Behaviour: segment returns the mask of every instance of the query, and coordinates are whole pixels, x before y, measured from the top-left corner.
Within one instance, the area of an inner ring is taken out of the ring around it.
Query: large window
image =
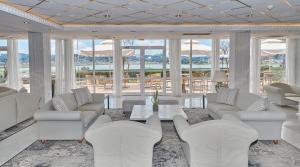
[[[6,85],[7,77],[7,40],[3,39],[0,39],[0,85]]]
[[[228,73],[229,71],[229,46],[230,42],[229,44],[229,39],[220,39],[220,46],[219,44],[220,49],[219,62],[219,66],[220,70],[223,70]]]
[[[103,93],[112,93],[113,79],[113,53],[112,49],[113,41],[111,40],[102,40],[98,39],[96,40],[89,39],[84,40],[74,40],[74,57],[75,63],[76,85],[78,87],[89,87],[90,92]]]
[[[183,93],[205,93],[210,91],[211,84],[210,80],[212,59],[211,57],[212,45],[212,39],[185,39],[187,40],[182,40],[181,45],[181,58],[182,80],[182,89]]]
[[[261,42],[261,72],[260,76],[261,78],[260,83],[261,87],[261,91],[264,85],[268,85],[274,82],[286,82],[286,40],[284,39],[262,39]]]
[[[137,40],[125,39],[121,41],[122,46],[123,68],[123,86],[122,90],[123,94],[134,93],[143,93],[147,94],[155,92],[156,89],[162,94],[166,93],[167,86],[167,82],[166,65],[167,64],[166,57],[166,40]],[[170,81],[168,83],[170,86]]]
[[[18,40],[18,49],[20,65],[20,70],[21,83],[21,87],[25,87],[28,91],[29,92],[30,92],[30,88],[29,71],[29,49],[28,40],[26,39],[22,39]]]

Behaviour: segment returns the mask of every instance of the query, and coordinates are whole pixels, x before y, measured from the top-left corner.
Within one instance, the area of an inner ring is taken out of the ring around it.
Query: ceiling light
[[[22,22],[25,24],[30,24],[30,22],[26,21]]]

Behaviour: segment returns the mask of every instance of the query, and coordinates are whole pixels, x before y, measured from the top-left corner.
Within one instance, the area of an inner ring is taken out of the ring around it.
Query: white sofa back
[[[31,94],[25,93],[16,93],[3,97],[0,98],[0,131],[2,131],[6,129],[31,117],[33,117],[34,113],[39,109],[40,105],[40,97]]]
[[[262,97],[259,96],[254,94],[249,93],[239,92],[236,98],[236,101],[235,106],[236,106],[240,109],[245,110],[252,104],[256,101],[262,98]]]

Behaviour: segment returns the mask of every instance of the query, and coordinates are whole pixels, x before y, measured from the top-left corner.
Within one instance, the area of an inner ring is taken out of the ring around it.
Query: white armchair
[[[286,99],[286,97],[291,97],[300,96],[300,88],[298,87],[294,87],[287,84],[281,83],[274,83],[264,87],[264,89],[270,101],[275,104],[282,106],[291,105],[297,105],[297,103],[293,101]]]
[[[248,167],[248,152],[250,144],[258,139],[258,134],[255,130],[238,120],[235,116],[225,115],[222,120],[216,120],[208,121],[200,123],[193,125],[189,125],[183,117],[179,116],[174,116],[174,123],[177,131],[181,139],[183,140],[182,145],[185,154],[190,167]]]
[[[153,151],[154,144],[161,140],[162,136],[161,123],[157,116],[152,116],[147,120],[145,124],[137,122],[129,121],[116,121],[112,122],[109,116],[105,115],[98,118],[94,124],[89,128],[85,135],[86,140],[92,144],[94,151],[94,159],[95,167],[152,167]]]

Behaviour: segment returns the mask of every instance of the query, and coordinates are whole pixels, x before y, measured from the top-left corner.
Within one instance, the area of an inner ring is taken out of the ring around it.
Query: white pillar
[[[220,40],[218,39],[213,39],[212,42],[212,56],[211,54],[212,60],[211,77],[215,76],[214,75],[214,72],[220,69],[220,64],[219,60],[220,56]],[[212,92],[215,92],[215,84],[216,83],[212,82],[211,87]]]
[[[50,38],[49,34],[45,33],[31,32],[28,33],[29,48],[29,52],[30,82],[30,92],[37,95],[41,96],[44,103],[48,101],[52,98],[51,81],[51,67]]]
[[[297,39],[288,38],[287,41],[287,46],[286,63],[286,79],[287,83],[291,85],[295,85],[296,83],[296,78],[295,72],[296,64],[296,59],[297,53],[296,49]]]
[[[56,39],[55,44],[55,64],[56,70],[55,87],[55,95],[59,95],[64,93],[64,68],[65,64],[64,49],[63,40],[61,39]]]
[[[123,69],[122,64],[122,53],[121,44],[119,39],[115,39],[114,41],[113,50],[113,64],[114,68],[113,75],[114,80],[113,81],[113,92],[114,96],[121,96],[122,88]]]
[[[252,38],[251,41],[250,59],[250,92],[255,94],[259,94],[260,88],[260,68],[261,50],[261,40],[256,38]]]
[[[300,84],[300,64],[299,66],[300,62],[300,39],[297,39],[296,42],[296,49],[295,64],[296,64],[295,69],[295,85],[299,86]]]
[[[244,32],[234,32],[230,33],[230,53],[229,64],[230,62],[229,69],[229,87],[234,88],[238,88],[243,92],[249,92],[249,83],[250,55],[250,33],[251,32],[248,31]]]
[[[65,88],[65,92],[70,92],[72,88],[73,90],[75,87],[75,69],[74,58],[73,41],[72,39],[65,39],[64,42],[64,49],[65,61],[64,66],[65,64],[64,76]]]
[[[7,69],[8,73],[7,80],[8,87],[12,88],[13,89],[19,90],[20,89],[19,64],[18,52],[17,51],[18,47],[17,40],[15,39],[8,39],[8,43],[7,48],[8,54]]]
[[[181,58],[180,60],[181,52],[181,40],[179,39],[170,39],[169,42],[169,48],[170,66],[170,75],[172,88],[172,92],[173,96],[180,96],[182,95],[181,76]]]

